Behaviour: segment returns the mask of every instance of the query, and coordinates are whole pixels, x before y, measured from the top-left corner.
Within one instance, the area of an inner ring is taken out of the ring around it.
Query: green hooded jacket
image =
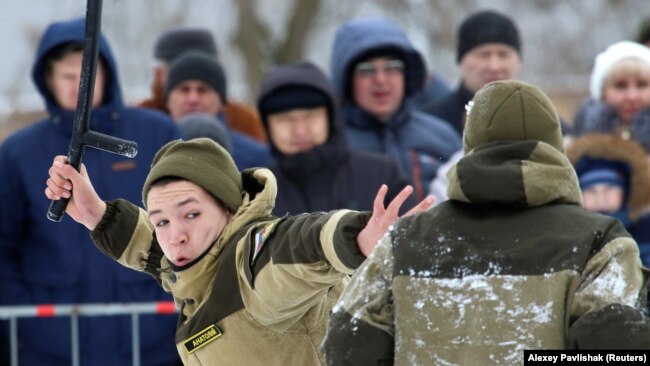
[[[616,219],[586,211],[581,205],[581,194],[573,167],[563,152],[559,120],[549,99],[537,88],[521,82],[496,82],[477,93],[470,112],[464,138],[465,157],[449,171],[449,200],[424,213],[401,219],[352,278],[333,313],[324,345],[328,363],[334,365],[522,365],[524,350],[539,349],[650,348],[650,324],[640,311],[644,298],[644,279],[636,243]]]
[[[257,169],[243,173],[247,180],[257,182],[258,191],[246,191],[243,203],[215,243],[195,264],[181,271],[172,270],[170,263],[163,255],[145,211],[123,200],[109,202],[107,212],[92,234],[98,248],[125,266],[152,274],[173,297],[181,313],[175,343],[185,365],[321,365],[326,362],[319,347],[325,333],[329,314],[348,278],[365,258],[357,248],[356,235],[368,221],[370,214],[344,210],[279,218],[271,216],[277,190],[274,175],[266,169]]]

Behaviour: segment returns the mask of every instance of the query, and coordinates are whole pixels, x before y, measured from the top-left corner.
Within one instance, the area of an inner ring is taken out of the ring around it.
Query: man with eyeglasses
[[[449,124],[437,118],[414,110],[412,100],[417,91],[421,89],[426,79],[426,69],[422,56],[412,45],[404,33],[396,24],[382,18],[367,18],[348,21],[338,29],[332,51],[331,72],[337,95],[341,103],[340,108],[350,148],[384,154],[395,160],[407,175],[414,186],[418,198],[425,196],[429,182],[435,177],[437,168],[461,147],[460,136]]]

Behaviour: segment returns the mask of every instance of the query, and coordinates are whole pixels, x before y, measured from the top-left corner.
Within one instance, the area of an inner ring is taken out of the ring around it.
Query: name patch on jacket
[[[124,160],[126,161],[121,161],[113,163],[111,167],[113,171],[122,171],[133,170],[137,167],[135,161],[129,160]]]
[[[184,341],[183,344],[186,349],[188,353],[192,353],[204,346],[217,339],[223,334],[216,325],[217,324],[213,324],[208,327]]]

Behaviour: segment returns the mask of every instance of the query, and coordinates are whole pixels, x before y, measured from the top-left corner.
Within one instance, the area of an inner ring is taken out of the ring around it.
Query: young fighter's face
[[[158,186],[154,185],[150,190],[147,197],[147,204],[149,219],[154,226],[157,239],[166,257],[176,266],[183,266],[188,264],[205,252],[221,234],[230,217],[229,211],[217,202],[215,198],[201,187],[189,181],[181,180]]]

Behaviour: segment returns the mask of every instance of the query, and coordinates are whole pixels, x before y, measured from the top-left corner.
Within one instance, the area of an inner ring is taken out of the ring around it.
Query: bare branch
[[[245,65],[247,84],[253,91],[258,89],[269,58],[264,52],[265,46],[270,42],[268,29],[260,20],[257,16],[254,10],[256,4],[256,0],[239,0],[235,2],[239,11],[239,19],[237,23],[237,29],[234,35],[233,39],[235,46],[242,52],[242,57],[245,61]]]
[[[298,60],[304,57],[305,46],[309,32],[312,27],[321,7],[321,0],[295,0],[293,10],[289,20],[285,39],[274,49],[274,61],[281,64]]]

